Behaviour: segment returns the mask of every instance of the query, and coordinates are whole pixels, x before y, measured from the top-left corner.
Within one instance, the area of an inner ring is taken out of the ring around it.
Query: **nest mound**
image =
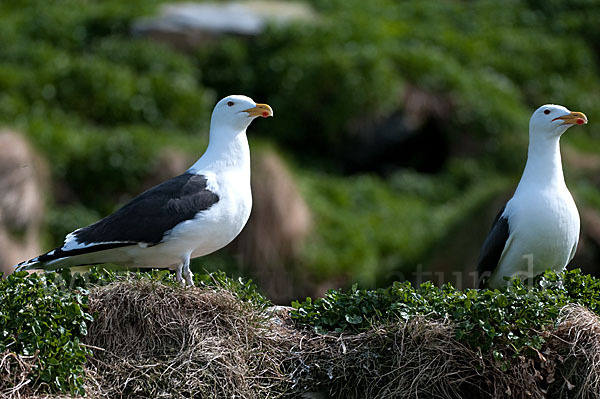
[[[582,306],[569,306],[564,308],[555,330],[546,335],[546,347],[534,357],[518,356],[512,359],[509,367],[495,360],[491,353],[485,353],[464,345],[455,339],[455,331],[451,321],[439,322],[417,317],[404,324],[382,326],[361,334],[336,337],[329,336],[316,336],[309,341],[313,346],[312,351],[303,350],[303,364],[314,366],[309,379],[312,383],[312,389],[325,393],[324,398],[438,398],[442,399],[511,398],[600,398],[600,318]]]
[[[229,291],[175,288],[143,280],[112,284],[95,290],[90,295],[90,311],[95,313],[95,320],[90,327],[87,342],[91,346],[97,348],[89,361],[89,371],[97,386],[97,395],[109,398],[165,398],[184,397],[213,398],[245,398],[272,397],[287,389],[285,376],[281,360],[289,354],[292,330],[274,327],[262,311],[238,300]]]
[[[90,310],[96,314],[86,342],[94,351],[87,364],[87,393],[92,398],[379,398],[600,398],[600,319],[582,306],[565,307],[554,331],[546,335],[546,347],[534,357],[519,356],[512,359],[508,370],[490,354],[483,353],[456,340],[454,327],[450,321],[437,322],[421,317],[406,322],[381,326],[360,334],[318,334],[294,326],[285,307],[263,309],[242,301],[224,289],[175,288],[144,279],[119,282],[95,289],[90,294]]]

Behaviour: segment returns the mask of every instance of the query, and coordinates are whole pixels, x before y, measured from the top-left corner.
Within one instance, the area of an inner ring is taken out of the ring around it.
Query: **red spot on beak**
[[[267,116],[268,118],[269,114],[267,111],[263,111],[262,114],[262,116],[266,118]],[[579,121],[578,122],[579,124]]]
[[[576,121],[578,125],[581,125],[585,123],[585,121],[581,118],[577,118],[577,121]]]

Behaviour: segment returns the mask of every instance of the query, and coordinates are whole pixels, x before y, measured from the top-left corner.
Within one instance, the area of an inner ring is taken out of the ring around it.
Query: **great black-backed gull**
[[[562,134],[573,125],[587,123],[587,118],[583,113],[570,111],[562,106],[549,104],[540,107],[532,115],[529,126],[529,143],[527,163],[515,193],[498,214],[483,245],[478,262],[479,282],[487,281],[487,287],[496,288],[507,285],[504,277],[518,276],[523,279],[537,275],[548,269],[562,271],[574,256],[578,243],[580,227],[579,215],[574,201],[565,183],[562,166],[559,141]]]
[[[167,267],[176,270],[177,280],[183,284],[193,285],[192,274],[190,270],[190,259],[211,253],[230,243],[240,232],[249,218],[252,202],[250,183],[250,153],[245,130],[255,118],[273,116],[272,108],[265,104],[257,104],[247,96],[233,95],[223,99],[216,104],[211,118],[209,144],[203,156],[184,173],[147,190],[110,215],[93,224],[75,231],[67,235],[62,246],[16,266],[16,270],[44,269],[49,270],[67,267],[105,263],[112,263],[135,267]]]

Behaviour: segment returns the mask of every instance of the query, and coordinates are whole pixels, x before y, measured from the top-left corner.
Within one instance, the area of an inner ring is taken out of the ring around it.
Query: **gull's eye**
[[[230,101],[226,104],[230,107],[234,105],[234,102],[232,101]]]
[[[548,113],[549,115],[551,111],[547,109],[545,111],[544,109],[544,114],[548,115]]]

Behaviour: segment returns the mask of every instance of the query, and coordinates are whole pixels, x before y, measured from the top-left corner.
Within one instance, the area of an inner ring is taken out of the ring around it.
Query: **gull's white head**
[[[588,123],[587,117],[582,112],[573,112],[562,106],[551,104],[547,104],[538,108],[533,114],[530,120],[530,134],[540,135],[547,137],[559,137],[570,127],[576,124],[580,125]]]
[[[224,98],[217,103],[213,111],[211,119],[211,130],[217,130],[221,131],[225,130],[233,132],[236,134],[245,131],[251,122],[257,117],[265,117],[273,116],[273,111],[269,105],[265,104],[257,104],[249,97],[241,95],[231,95]]]

